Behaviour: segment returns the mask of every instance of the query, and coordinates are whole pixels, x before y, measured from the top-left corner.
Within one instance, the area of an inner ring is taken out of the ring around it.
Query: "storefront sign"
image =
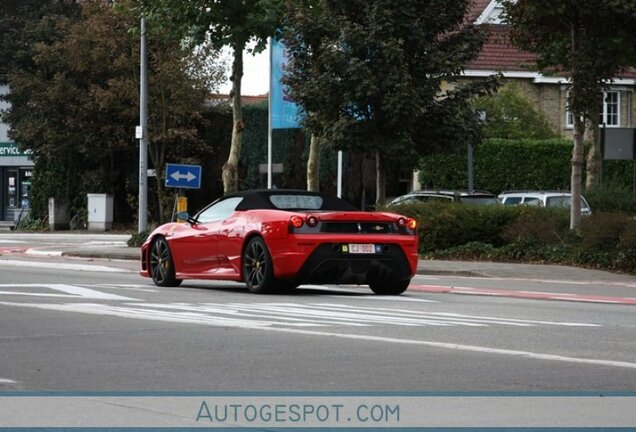
[[[4,156],[7,157],[15,156],[16,157],[24,156],[28,156],[32,153],[30,150],[22,151],[15,143],[11,142],[0,142],[0,157]]]

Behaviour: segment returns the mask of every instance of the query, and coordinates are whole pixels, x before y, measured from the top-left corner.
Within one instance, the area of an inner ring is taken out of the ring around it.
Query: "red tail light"
[[[303,225],[303,218],[300,216],[295,215],[290,217],[290,222],[293,228],[301,228]]]
[[[317,226],[318,224],[318,220],[314,215],[307,217],[306,222],[307,225],[312,228]]]
[[[406,227],[411,230],[415,230],[417,227],[417,220],[412,218],[410,218],[406,220]]]

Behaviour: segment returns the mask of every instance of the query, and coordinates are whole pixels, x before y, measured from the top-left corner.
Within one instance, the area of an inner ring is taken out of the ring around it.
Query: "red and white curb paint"
[[[519,291],[503,289],[461,287],[434,285],[411,284],[408,289],[409,291],[445,294],[458,294],[488,296],[529,299],[542,300],[552,300],[576,302],[604,303],[615,304],[636,305],[636,298],[630,297],[619,297],[596,295],[579,294],[557,293],[533,291]]]

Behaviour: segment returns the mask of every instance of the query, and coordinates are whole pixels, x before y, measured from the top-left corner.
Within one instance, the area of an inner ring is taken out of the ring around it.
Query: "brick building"
[[[488,39],[477,59],[467,65],[463,75],[467,77],[485,77],[501,72],[506,80],[515,82],[518,86],[534,103],[536,108],[544,112],[552,122],[558,132],[565,136],[571,136],[573,132],[573,120],[567,109],[568,82],[563,76],[547,76],[535,71],[533,55],[516,49],[509,42],[507,26],[501,22],[502,7],[497,0],[474,0],[469,19],[478,24],[489,26]],[[633,127],[636,120],[636,113],[633,102],[633,97],[636,86],[636,71],[630,69],[614,79],[605,94],[603,111],[599,116],[600,124],[609,127]]]

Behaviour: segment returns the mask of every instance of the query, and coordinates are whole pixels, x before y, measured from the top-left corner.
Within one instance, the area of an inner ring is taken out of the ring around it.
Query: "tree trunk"
[[[376,153],[376,208],[385,204],[386,198],[386,179],[382,155],[379,150]]]
[[[224,189],[224,194],[229,194],[238,191],[238,167],[242,141],[243,130],[245,126],[243,118],[241,99],[241,83],[243,72],[243,51],[244,45],[237,44],[233,46],[234,52],[234,57],[232,65],[232,74],[231,78],[232,84],[231,96],[232,100],[233,122],[233,126],[230,150],[227,161],[223,166],[222,173],[222,177]]]
[[[600,146],[600,128],[597,122],[593,120],[590,124],[592,135],[587,158],[586,171],[586,191],[591,191],[600,184],[602,172],[602,158]]]
[[[320,169],[320,160],[321,146],[319,140],[316,135],[312,133],[310,140],[310,146],[307,167],[307,190],[317,192],[319,191]]]
[[[572,167],[571,176],[571,191],[570,224],[570,230],[576,230],[579,228],[581,219],[581,207],[580,202],[583,164],[584,160],[584,144],[585,120],[575,114],[574,125],[575,130],[574,135],[574,146],[572,152],[572,156],[571,163]]]

